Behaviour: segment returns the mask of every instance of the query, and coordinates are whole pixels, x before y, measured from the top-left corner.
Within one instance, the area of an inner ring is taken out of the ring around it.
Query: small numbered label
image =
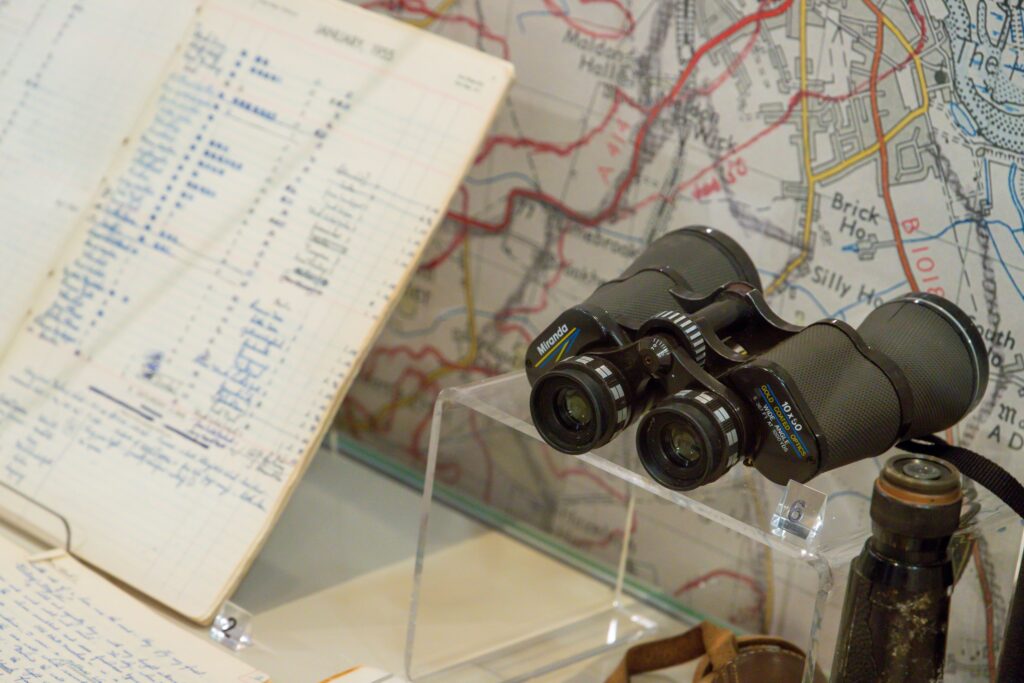
[[[234,651],[238,651],[246,648],[252,644],[251,632],[252,618],[250,613],[238,606],[230,602],[226,602],[214,620],[210,628],[210,636],[214,640]]]

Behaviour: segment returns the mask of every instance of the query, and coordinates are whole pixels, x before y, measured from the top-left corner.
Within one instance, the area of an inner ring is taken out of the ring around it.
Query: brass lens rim
[[[961,474],[953,465],[942,460],[925,455],[900,454],[892,457],[886,462],[876,483],[879,492],[909,505],[922,506],[949,505],[962,498]],[[919,476],[925,472],[934,472],[934,476]]]

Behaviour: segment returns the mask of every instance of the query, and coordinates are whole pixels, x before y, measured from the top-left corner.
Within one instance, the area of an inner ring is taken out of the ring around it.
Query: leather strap
[[[737,646],[735,637],[732,632],[709,623],[705,622],[690,630],[672,637],[640,644],[629,649],[605,683],[629,683],[631,675],[664,669],[686,663],[707,654],[716,671],[730,662],[737,656]]]
[[[711,661],[707,657],[699,661],[693,679],[694,683],[798,683],[802,680],[805,661],[805,656],[798,648],[783,639],[769,636],[745,636],[737,639],[738,653],[735,658],[719,668],[714,668]],[[814,683],[826,683],[820,668],[815,666]]]

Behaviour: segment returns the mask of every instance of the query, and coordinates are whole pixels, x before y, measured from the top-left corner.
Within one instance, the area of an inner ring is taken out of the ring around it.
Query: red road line
[[[677,97],[694,71],[700,59],[718,45],[752,23],[756,25],[755,40],[762,20],[782,13],[792,4],[792,0],[786,1],[773,9],[759,11],[740,20],[703,45],[693,56],[669,93],[649,112],[634,144],[629,173],[619,186],[610,206],[592,219],[572,211],[568,206],[540,192],[518,188],[509,193],[506,202],[506,215],[501,224],[491,225],[470,217],[464,201],[463,213],[449,212],[448,216],[468,227],[475,227],[492,232],[500,232],[510,224],[515,196],[531,197],[540,201],[549,200],[564,213],[587,225],[595,225],[603,220],[602,214],[613,214],[638,171],[640,150],[647,133],[662,110]],[[513,315],[537,313],[547,308],[549,291],[559,280],[568,263],[564,254],[564,245],[567,229],[563,229],[558,240],[558,264],[552,276],[542,287],[541,299],[537,304],[510,308],[500,312],[497,317],[500,321]],[[377,347],[373,356],[404,354],[417,361],[430,354],[442,365],[455,368],[457,364],[449,360],[434,346],[426,345],[417,351],[406,345],[400,345],[393,347]],[[439,258],[427,263],[434,269],[453,253],[458,244],[451,244]],[[614,108],[625,99],[618,98],[599,128],[603,128],[613,118]],[[708,88],[709,92],[724,83],[725,79],[719,78]],[[738,66],[739,60],[733,60],[726,72],[733,73]],[[743,56],[747,55],[754,44],[752,39],[743,50]],[[529,341],[532,337],[524,329],[519,332]],[[414,435],[413,449],[419,449]]]
[[[766,599],[765,591],[754,577],[728,569],[719,568],[685,582],[673,592],[673,596],[679,596],[702,587],[709,582],[719,578],[726,578],[745,585],[754,593],[758,601],[759,610],[763,610]]]
[[[911,291],[917,291],[918,287],[906,253],[890,190],[887,142],[881,119],[878,98],[878,77],[884,43],[884,16],[871,0],[864,0],[864,3],[876,18],[876,42],[873,55],[870,77],[870,97],[872,118],[879,149],[880,175],[882,193],[900,262]]]
[[[702,45],[694,54],[668,94],[649,110],[638,132],[627,172],[617,187],[608,206],[591,215],[586,215],[566,205],[552,196],[533,189],[516,188],[508,194],[503,218],[497,223],[485,222],[460,212],[449,212],[448,217],[468,226],[491,232],[502,232],[511,222],[517,198],[530,199],[549,206],[559,211],[575,222],[592,227],[616,216],[620,211],[621,201],[638,174],[642,147],[648,133],[666,106],[676,99],[704,56],[720,44],[752,24],[757,24],[766,19],[783,14],[792,4],[793,0],[785,0],[775,7],[758,11],[741,19]]]
[[[694,71],[697,60],[713,47],[705,44],[692,58],[671,92],[649,113],[645,123],[646,129],[642,128],[637,137],[637,141],[634,145],[630,174],[634,176],[637,172],[639,155],[644,136],[660,110],[675,98],[681,90],[683,85]],[[564,242],[567,231],[563,230],[558,242],[558,266],[551,279],[542,286],[541,300],[533,306],[516,308],[500,313],[498,317],[506,317],[519,313],[535,313],[545,309],[548,301],[548,292],[559,280],[563,270],[568,264],[564,254]],[[748,56],[761,30],[761,19],[756,19],[755,30],[737,58],[733,60],[722,75],[700,93],[709,94],[719,87],[734,74],[740,63]],[[720,42],[737,31],[743,20],[717,36],[714,43]],[[626,187],[631,182],[628,177],[621,186],[612,205],[616,205],[623,195]]]
[[[552,16],[561,19],[572,28],[583,34],[596,39],[602,39],[619,40],[630,35],[635,29],[635,20],[631,12],[618,0],[579,0],[580,4],[609,4],[614,6],[622,12],[625,23],[624,29],[604,32],[589,28],[576,21],[564,10],[552,0],[544,0],[544,4]]]
[[[646,197],[624,210],[633,213],[642,209],[655,201],[671,202],[680,193],[690,187],[708,173],[718,168],[724,163],[755,144],[782,126],[788,121],[804,97],[832,103],[839,103],[858,95],[868,89],[870,82],[864,82],[845,94],[834,96],[830,96],[811,91],[800,91],[791,97],[783,114],[770,124],[742,143],[735,146],[709,164],[699,170],[696,174],[681,182],[668,193],[655,193]],[[913,58],[908,56],[902,63],[887,70],[878,77],[880,82],[908,64]]]
[[[501,320],[516,315],[539,313],[547,307],[548,297],[548,292],[559,281],[564,270],[569,264],[564,253],[565,239],[569,229],[563,227],[558,238],[556,251],[558,262],[555,271],[549,280],[542,285],[541,297],[539,303],[529,306],[519,306],[506,309],[497,313],[495,318]]]
[[[506,196],[505,215],[498,224],[488,223],[472,217],[466,212],[449,212],[448,217],[465,225],[491,232],[501,232],[510,225],[513,215],[513,208],[518,197],[532,199],[551,206],[579,224],[592,227],[617,214],[623,197],[639,171],[640,150],[651,127],[665,107],[677,98],[685,85],[694,72],[700,60],[713,49],[751,24],[755,24],[755,39],[763,20],[783,14],[792,4],[792,0],[786,0],[774,8],[761,10],[738,21],[702,45],[694,54],[668,94],[648,111],[634,144],[629,168],[626,175],[618,186],[609,206],[592,216],[583,215],[551,196],[536,190],[516,188]],[[565,230],[559,238],[559,263],[554,274],[542,287],[541,301],[537,305],[517,307],[500,312],[498,317],[503,318],[520,313],[536,313],[547,307],[547,291],[557,283],[568,262],[564,256],[564,246]],[[727,69],[727,73],[734,73],[740,62],[734,59]],[[720,86],[727,79],[719,78],[706,90],[710,91]],[[753,41],[749,41],[742,52],[744,58],[753,46]]]
[[[524,326],[518,323],[511,323],[501,320],[496,323],[496,329],[501,332],[514,332],[520,335],[528,344],[532,341],[535,335],[530,333]]]
[[[673,201],[676,195],[691,186],[709,172],[716,169],[724,162],[752,146],[787,122],[794,112],[796,108],[805,97],[831,103],[840,103],[862,93],[870,87],[870,80],[861,83],[845,94],[834,96],[826,95],[812,91],[800,91],[792,96],[784,113],[776,120],[743,143],[732,148],[725,154],[703,168],[690,178],[681,182],[668,194],[658,193],[652,194],[631,207],[631,211],[637,211],[649,205],[652,201],[661,200],[667,202]],[[927,25],[924,17],[916,6],[916,0],[907,0],[908,6],[918,25],[920,34],[914,49],[915,55],[920,55],[926,41]],[[909,55],[898,64],[888,69],[877,78],[879,82],[886,79],[909,64],[913,59],[913,55]]]
[[[625,187],[631,184],[637,164],[637,153],[647,132],[644,128],[638,137],[630,170],[610,208],[592,218],[569,208],[550,196],[539,191],[516,188],[507,195],[504,219],[496,224],[470,217],[467,212],[449,212],[448,217],[466,226],[492,232],[500,232],[510,225],[516,198],[531,199],[551,206],[576,222],[589,226],[598,223],[601,219],[614,216]],[[855,87],[848,93],[838,96],[829,96],[809,91],[802,91],[791,97],[784,114],[777,120],[694,175],[678,185],[669,194],[655,193],[621,212],[633,213],[658,200],[673,201],[674,197],[725,161],[756,143],[788,121],[796,107],[805,96],[829,102],[841,102],[862,92],[870,85],[866,82]],[[508,145],[514,147],[530,147],[539,152],[549,152],[565,155],[584,145],[607,126],[621,102],[625,102],[640,111],[646,111],[642,106],[630,99],[620,90],[616,88],[616,99],[601,123],[582,138],[574,142],[559,144],[509,136],[497,136],[488,141],[477,159],[478,164],[498,145]],[[761,28],[760,20],[765,16],[752,15],[746,18],[757,22],[756,30],[741,53],[721,76],[707,88],[698,90],[696,94],[707,95],[731,76],[752,49]],[[920,33],[915,50],[919,54],[926,39],[926,23],[914,0],[908,0],[908,5],[919,26]],[[708,51],[710,42],[720,42],[740,29],[735,25],[704,45],[691,61],[690,66]],[[887,70],[878,79],[884,79],[908,64],[913,57],[909,56],[899,64]],[[769,12],[772,17],[789,7],[791,0]],[[674,98],[671,92],[659,108]],[[430,261],[430,269],[437,267],[441,262]],[[677,94],[681,87],[678,81],[672,92]],[[689,77],[685,70],[679,81]],[[660,111],[654,111],[654,119]],[[649,113],[647,121],[653,121]]]
[[[465,239],[468,233],[468,228],[463,225],[459,229],[456,235],[440,254],[424,262],[419,266],[418,270],[429,271],[434,270],[448,260]]]
[[[521,197],[549,204],[580,224],[592,226],[618,213],[621,200],[638,171],[640,150],[647,133],[663,109],[678,96],[700,59],[716,46],[753,22],[760,32],[761,20],[784,13],[792,5],[792,0],[787,0],[776,7],[749,15],[704,44],[694,55],[668,95],[649,111],[633,147],[633,155],[627,175],[619,185],[610,205],[594,216],[588,217],[562,204],[552,197],[537,191],[517,188],[507,195],[505,215],[500,224],[489,223],[470,217],[466,211],[460,213],[450,212],[449,217],[468,227],[474,227],[490,232],[499,232],[510,225],[515,198]],[[779,119],[677,187],[669,195],[655,194],[631,208],[630,212],[638,210],[654,199],[672,201],[675,195],[729,158],[748,148],[785,123],[790,117],[802,98],[807,97],[836,102],[844,100],[862,91],[865,83],[845,95],[827,96],[811,92],[799,92],[791,98],[786,111]],[[521,307],[504,312],[505,316],[513,315],[513,311],[532,313],[544,309],[547,304],[547,292],[558,280],[566,263],[563,248],[565,231],[559,239],[559,265],[554,275],[543,287],[543,298],[540,304],[529,307]],[[405,346],[379,350],[387,355],[402,353],[418,360],[426,355],[432,355],[445,365],[454,366],[454,362],[448,360],[434,347],[428,345],[418,352]],[[920,26],[920,36],[915,50],[919,53],[925,41],[926,22],[917,9],[914,0],[908,0],[909,8]],[[741,56],[734,60],[727,71],[731,75],[756,41],[756,31]],[[521,143],[509,138],[500,144],[534,146],[539,149],[552,144],[526,140]],[[912,58],[908,56],[902,63],[888,70],[881,78],[887,77],[910,62]],[[706,90],[710,91],[722,84],[729,76],[721,76]],[[518,332],[528,340],[531,336],[525,329],[517,325]],[[623,96],[623,100],[643,112],[643,107]],[[507,323],[499,323],[499,329],[512,326]],[[603,125],[613,117],[610,110]],[[445,251],[450,255],[458,244]],[[440,259],[433,268],[445,259]],[[466,368],[471,371],[479,368]],[[708,92],[698,91],[702,95]],[[410,7],[403,2],[403,7]]]
[[[417,350],[408,345],[403,344],[390,347],[378,347],[375,351],[375,356],[386,356],[405,355],[414,360],[421,360],[428,355],[432,356],[442,365],[448,367],[457,367],[456,363],[446,358],[435,346],[429,345],[425,345]]]
[[[599,475],[585,467],[575,467],[561,468],[556,465],[547,447],[542,445],[543,458],[550,472],[559,480],[565,480],[570,477],[577,476],[585,478],[593,483],[614,499],[620,502],[625,503],[628,499],[627,495],[613,487]]]
[[[459,231],[448,246],[437,256],[421,264],[418,269],[426,271],[432,271],[445,262],[465,240],[468,234],[468,228],[465,226],[460,226]],[[465,184],[461,184],[458,191],[462,204],[463,211],[467,211],[469,202],[469,197]]]
[[[398,0],[394,2],[387,0],[376,0],[360,5],[365,9],[382,9],[393,13],[396,7],[408,13],[425,15],[436,21],[447,23],[467,25],[475,30],[482,37],[498,43],[501,47],[503,58],[509,59],[509,46],[506,38],[491,31],[485,24],[465,15],[446,13],[439,13],[427,6],[420,0]]]
[[[761,33],[762,25],[759,21],[755,26],[755,30],[751,34],[746,43],[737,55],[730,63],[726,69],[708,87],[696,89],[694,95],[703,96],[709,96],[729,79],[735,76],[735,73],[752,51],[755,44]]]
[[[695,52],[668,95],[656,104],[648,114],[638,133],[633,156],[626,176],[617,189],[610,206],[595,217],[594,223],[600,222],[615,215],[622,198],[639,171],[640,153],[644,141],[651,128],[667,105],[676,99],[704,56],[721,44],[751,24],[759,25],[762,21],[785,13],[792,4],[793,0],[786,0],[772,9],[762,9],[738,21],[702,45]]]
[[[612,104],[600,123],[576,140],[566,143],[545,142],[525,137],[501,135],[496,135],[489,138],[473,163],[479,164],[498,146],[508,146],[514,148],[529,147],[533,153],[550,153],[560,157],[565,157],[581,147],[585,146],[596,136],[605,130],[616,114],[621,104],[625,103],[644,113],[644,108],[626,95],[621,89],[615,87],[615,93]]]

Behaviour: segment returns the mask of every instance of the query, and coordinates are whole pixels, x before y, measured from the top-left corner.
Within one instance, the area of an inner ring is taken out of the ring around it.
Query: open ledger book
[[[456,189],[511,82],[510,64],[335,0],[52,0],[0,1],[0,394],[0,477],[8,484],[67,519],[73,554],[195,622],[209,621],[243,576],[311,458],[342,396]],[[37,535],[45,533],[33,505],[4,504],[3,514]],[[8,552],[0,572],[12,571]]]

